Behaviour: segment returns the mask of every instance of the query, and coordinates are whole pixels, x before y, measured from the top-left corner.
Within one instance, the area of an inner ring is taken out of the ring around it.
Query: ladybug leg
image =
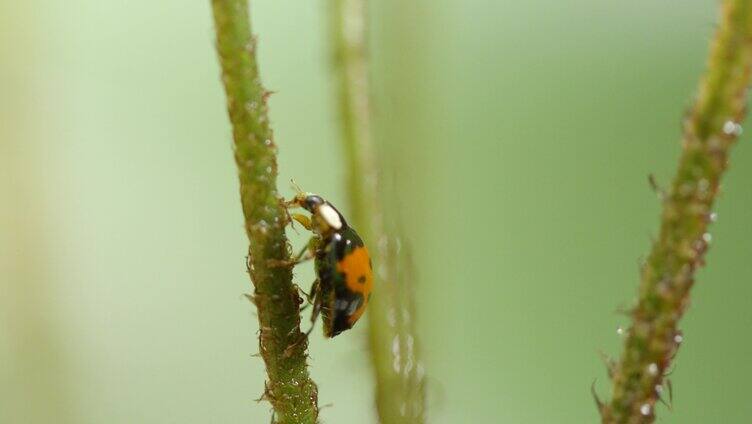
[[[300,307],[299,311],[302,312],[306,310],[312,303],[311,296],[300,288],[296,286],[297,290],[304,296],[306,300],[306,304]]]
[[[311,290],[311,295],[313,295],[313,300],[312,304],[313,306],[313,310],[311,316],[311,325],[310,329],[305,333],[307,338],[313,330],[315,326],[316,320],[318,319],[321,309],[321,293],[320,289],[319,280],[317,279],[313,284]],[[310,297],[309,300],[310,303]]]
[[[315,248],[318,242],[318,237],[314,236],[309,240],[301,251],[289,260],[284,260],[270,259],[267,261],[267,265],[272,268],[277,267],[284,267],[286,266],[291,267],[303,262],[305,262],[314,258],[314,254]]]
[[[297,222],[303,226],[305,228],[311,232],[313,228],[313,224],[311,220],[308,216],[302,214],[296,213],[292,213],[294,214],[289,214],[292,219],[292,220]]]
[[[313,310],[311,317],[311,326],[307,332],[306,330],[306,337],[308,337],[315,327],[316,320],[317,320],[320,313],[320,309],[319,305],[315,304],[314,303]]]
[[[300,308],[300,312],[306,311],[309,306],[314,305],[315,297],[319,289],[318,286],[318,280],[315,280],[310,290],[310,293],[307,293],[297,286],[298,291],[304,295],[307,303]]]
[[[310,294],[308,298],[309,303],[314,303],[320,296],[320,286],[319,281],[317,278],[312,285],[310,290]]]
[[[317,241],[317,237],[312,237],[306,244],[302,250],[291,260],[293,266],[303,262],[313,259],[314,255],[315,246]]]
[[[313,304],[318,290],[318,280],[315,280],[310,290],[310,293],[307,293],[304,291],[299,287],[296,288],[305,296],[306,300],[309,305],[307,305],[303,307],[305,308],[307,307],[311,304]],[[303,309],[302,307],[301,310]]]

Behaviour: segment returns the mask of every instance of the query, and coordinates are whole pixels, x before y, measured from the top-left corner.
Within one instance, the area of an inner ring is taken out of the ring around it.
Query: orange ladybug
[[[293,218],[315,234],[308,246],[315,260],[315,268],[317,279],[313,284],[309,297],[312,298],[313,308],[311,319],[314,324],[320,312],[323,318],[324,336],[333,337],[348,329],[352,328],[365,311],[373,288],[373,273],[371,260],[368,250],[355,230],[349,226],[340,212],[331,204],[319,195],[301,192],[288,203],[289,207],[301,207],[311,213],[311,218],[300,214],[292,214]]]

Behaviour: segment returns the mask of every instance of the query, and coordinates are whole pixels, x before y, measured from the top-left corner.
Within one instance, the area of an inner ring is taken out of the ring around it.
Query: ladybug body
[[[311,213],[311,219],[300,215],[292,215],[296,220],[314,232],[315,236],[309,245],[313,252],[317,279],[311,291],[314,310],[311,318],[314,322],[319,312],[322,316],[325,337],[333,337],[352,327],[365,311],[373,286],[373,272],[369,253],[363,241],[354,229],[350,227],[336,208],[319,196],[301,193],[290,203],[302,207]]]
[[[331,236],[321,240],[320,244],[315,253],[315,267],[319,286],[320,306],[324,324],[324,332],[327,337],[332,337],[351,328],[364,312],[369,299],[373,281],[370,261],[367,249],[358,235],[354,230],[348,228],[342,231],[335,232]]]

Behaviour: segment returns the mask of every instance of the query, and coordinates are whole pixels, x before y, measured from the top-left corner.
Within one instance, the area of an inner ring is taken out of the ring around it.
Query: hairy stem
[[[276,190],[277,171],[276,150],[269,122],[266,101],[268,94],[261,85],[255,51],[256,45],[251,33],[247,0],[212,0],[218,53],[227,100],[227,107],[233,130],[235,160],[238,168],[241,200],[246,232],[250,242],[248,268],[255,289],[251,298],[258,308],[260,353],[266,365],[268,376],[264,397],[272,403],[278,423],[316,423],[318,412],[316,384],[309,377],[306,360],[307,339],[300,331],[299,307],[301,300],[292,282],[291,267],[276,265],[290,259],[289,247],[285,234],[286,214]]]
[[[725,0],[721,7],[721,20],[711,47],[707,72],[700,84],[697,97],[686,118],[683,131],[682,152],[677,172],[669,190],[665,195],[659,235],[643,268],[637,306],[631,311],[632,325],[628,331],[621,359],[613,369],[613,397],[610,403],[601,407],[603,423],[649,423],[655,420],[654,406],[659,397],[665,374],[682,340],[677,325],[689,302],[689,294],[696,270],[701,266],[710,238],[707,228],[713,218],[712,207],[719,190],[719,183],[727,164],[729,151],[741,130],[739,124],[745,113],[747,88],[752,64],[752,0]]]
[[[372,248],[377,274],[377,285],[369,305],[369,336],[376,381],[376,403],[380,421],[385,424],[424,422],[423,369],[418,357],[418,351],[413,322],[410,318],[415,316],[412,295],[403,271],[406,267],[405,261],[397,254],[396,243],[390,243],[381,206],[377,157],[372,134],[368,68],[366,19],[367,5],[365,0],[330,0],[331,12],[331,42],[333,47],[342,135],[347,164],[347,189],[353,222]],[[378,249],[373,249],[374,243],[378,243]]]

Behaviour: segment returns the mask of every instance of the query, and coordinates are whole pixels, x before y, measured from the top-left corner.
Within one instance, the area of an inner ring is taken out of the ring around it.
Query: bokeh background
[[[382,165],[391,182],[386,189],[403,231],[399,237],[413,249],[420,336],[428,374],[429,416],[431,423],[581,423],[598,421],[589,385],[607,398],[609,387],[598,353],[618,354],[621,342],[615,330],[627,320],[615,312],[635,299],[639,261],[656,231],[659,204],[646,179],[650,173],[666,185],[676,164],[681,117],[701,75],[716,16],[716,1],[589,1],[387,0],[371,4],[375,117],[384,149]],[[1,0],[0,13],[0,423],[267,423],[269,404],[253,402],[263,391],[264,369],[258,357],[254,309],[241,295],[251,287],[244,271],[244,234],[208,1]],[[708,268],[700,273],[690,310],[681,326],[686,335],[672,374],[674,411],[659,407],[659,423],[749,422],[752,408],[747,395],[751,373],[752,228],[749,224],[752,154],[745,134],[735,150],[718,207]],[[277,140],[283,193],[290,178],[344,206],[343,171],[326,38],[326,1],[255,0],[251,3],[264,83],[276,93],[269,103]],[[349,334],[325,342],[317,329],[311,348],[311,372],[319,385],[324,423],[376,423],[364,324]],[[296,278],[303,287],[312,280],[311,269],[300,269]]]

